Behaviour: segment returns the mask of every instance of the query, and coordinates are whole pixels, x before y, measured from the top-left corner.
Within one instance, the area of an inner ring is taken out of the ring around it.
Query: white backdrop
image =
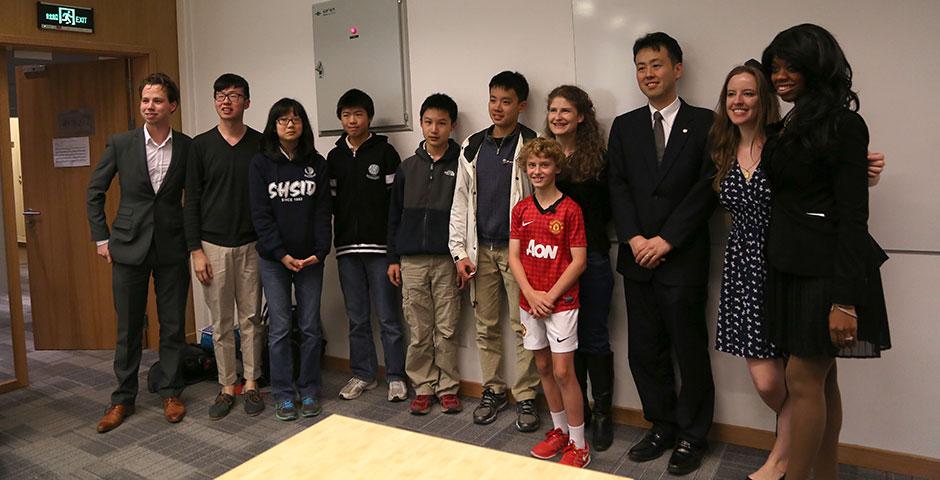
[[[938,111],[937,98],[931,95],[940,64],[935,50],[940,34],[928,24],[940,17],[940,3],[910,0],[889,5],[872,0],[820,2],[797,0],[782,5],[768,1],[622,2],[611,0],[521,0],[509,1],[407,0],[414,116],[427,94],[442,91],[454,97],[461,109],[456,136],[458,140],[489,125],[486,109],[488,79],[503,68],[524,72],[531,84],[530,107],[522,122],[541,131],[544,122],[544,95],[557,84],[577,82],[591,93],[606,127],[615,115],[645,103],[632,75],[631,49],[634,38],[649,31],[666,30],[683,44],[687,74],[680,82],[680,94],[694,104],[713,108],[724,74],[735,64],[758,55],[776,32],[798,22],[813,21],[829,27],[839,39],[856,71],[856,85],[862,95],[862,111],[872,131],[872,148],[889,152],[889,166],[881,184],[872,193],[872,230],[887,248],[938,250],[938,204],[929,187],[940,182],[940,170],[924,139],[938,126],[936,118],[923,112]],[[883,269],[895,347],[880,360],[839,362],[846,414],[842,442],[940,458],[940,409],[934,405],[940,393],[934,370],[940,366],[940,350],[931,338],[940,304],[940,255],[896,253]],[[252,85],[252,106],[245,118],[254,128],[262,129],[268,107],[282,95],[297,98],[312,112],[316,101],[333,102],[337,99],[317,99],[314,90],[311,1],[287,0],[272,3],[243,0],[178,0],[183,124],[186,132],[194,135],[215,125],[217,118],[213,108],[211,84],[219,74],[230,71],[244,75]],[[714,352],[712,356],[717,392],[716,421],[773,431],[774,417],[754,393],[743,360]],[[626,333],[622,289],[618,278],[610,324],[617,371],[615,405],[640,408],[626,360]],[[334,263],[330,258],[323,296],[323,317],[329,341],[328,354],[347,358],[346,321]],[[463,379],[480,381],[471,311],[465,309],[462,325],[460,364]],[[723,220],[715,218],[709,330],[714,339],[714,315],[722,248]],[[404,158],[412,153],[421,131],[391,134],[391,141]],[[197,325],[205,325],[209,318],[196,286]],[[318,138],[317,148],[325,155],[337,138]]]

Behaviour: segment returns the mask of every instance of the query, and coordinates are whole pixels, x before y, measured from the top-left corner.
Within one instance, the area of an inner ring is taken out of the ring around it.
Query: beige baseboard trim
[[[931,479],[940,479],[940,459],[855,445],[841,444],[839,450],[839,458],[841,463],[906,475]],[[767,450],[772,447],[775,437],[774,432],[748,427],[718,423],[714,423],[709,434],[710,439],[719,442]],[[642,428],[649,428],[651,424],[643,418],[642,412],[638,409],[614,406],[612,412],[615,423]],[[347,373],[351,372],[348,359],[326,355],[322,364],[325,369]],[[480,383],[461,380],[460,393],[465,397],[481,398],[483,389]],[[384,367],[379,366],[379,377],[384,379]],[[541,395],[538,401],[543,409],[547,407]]]

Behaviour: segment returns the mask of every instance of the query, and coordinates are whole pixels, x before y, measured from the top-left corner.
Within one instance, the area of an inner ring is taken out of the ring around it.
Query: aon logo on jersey
[[[531,238],[525,253],[530,256],[542,259],[555,259],[557,254],[558,246],[548,246],[535,243],[534,239]]]

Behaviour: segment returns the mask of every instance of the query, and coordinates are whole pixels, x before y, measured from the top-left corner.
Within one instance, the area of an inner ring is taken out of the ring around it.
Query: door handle
[[[37,216],[41,215],[41,212],[30,209],[26,209],[22,214],[27,217],[30,217]]]

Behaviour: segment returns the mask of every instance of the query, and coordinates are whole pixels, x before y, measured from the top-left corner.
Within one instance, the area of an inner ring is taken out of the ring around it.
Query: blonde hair
[[[563,150],[559,143],[552,139],[539,137],[532,140],[525,144],[516,160],[519,167],[524,169],[529,158],[534,157],[550,159],[560,168],[565,158]]]

